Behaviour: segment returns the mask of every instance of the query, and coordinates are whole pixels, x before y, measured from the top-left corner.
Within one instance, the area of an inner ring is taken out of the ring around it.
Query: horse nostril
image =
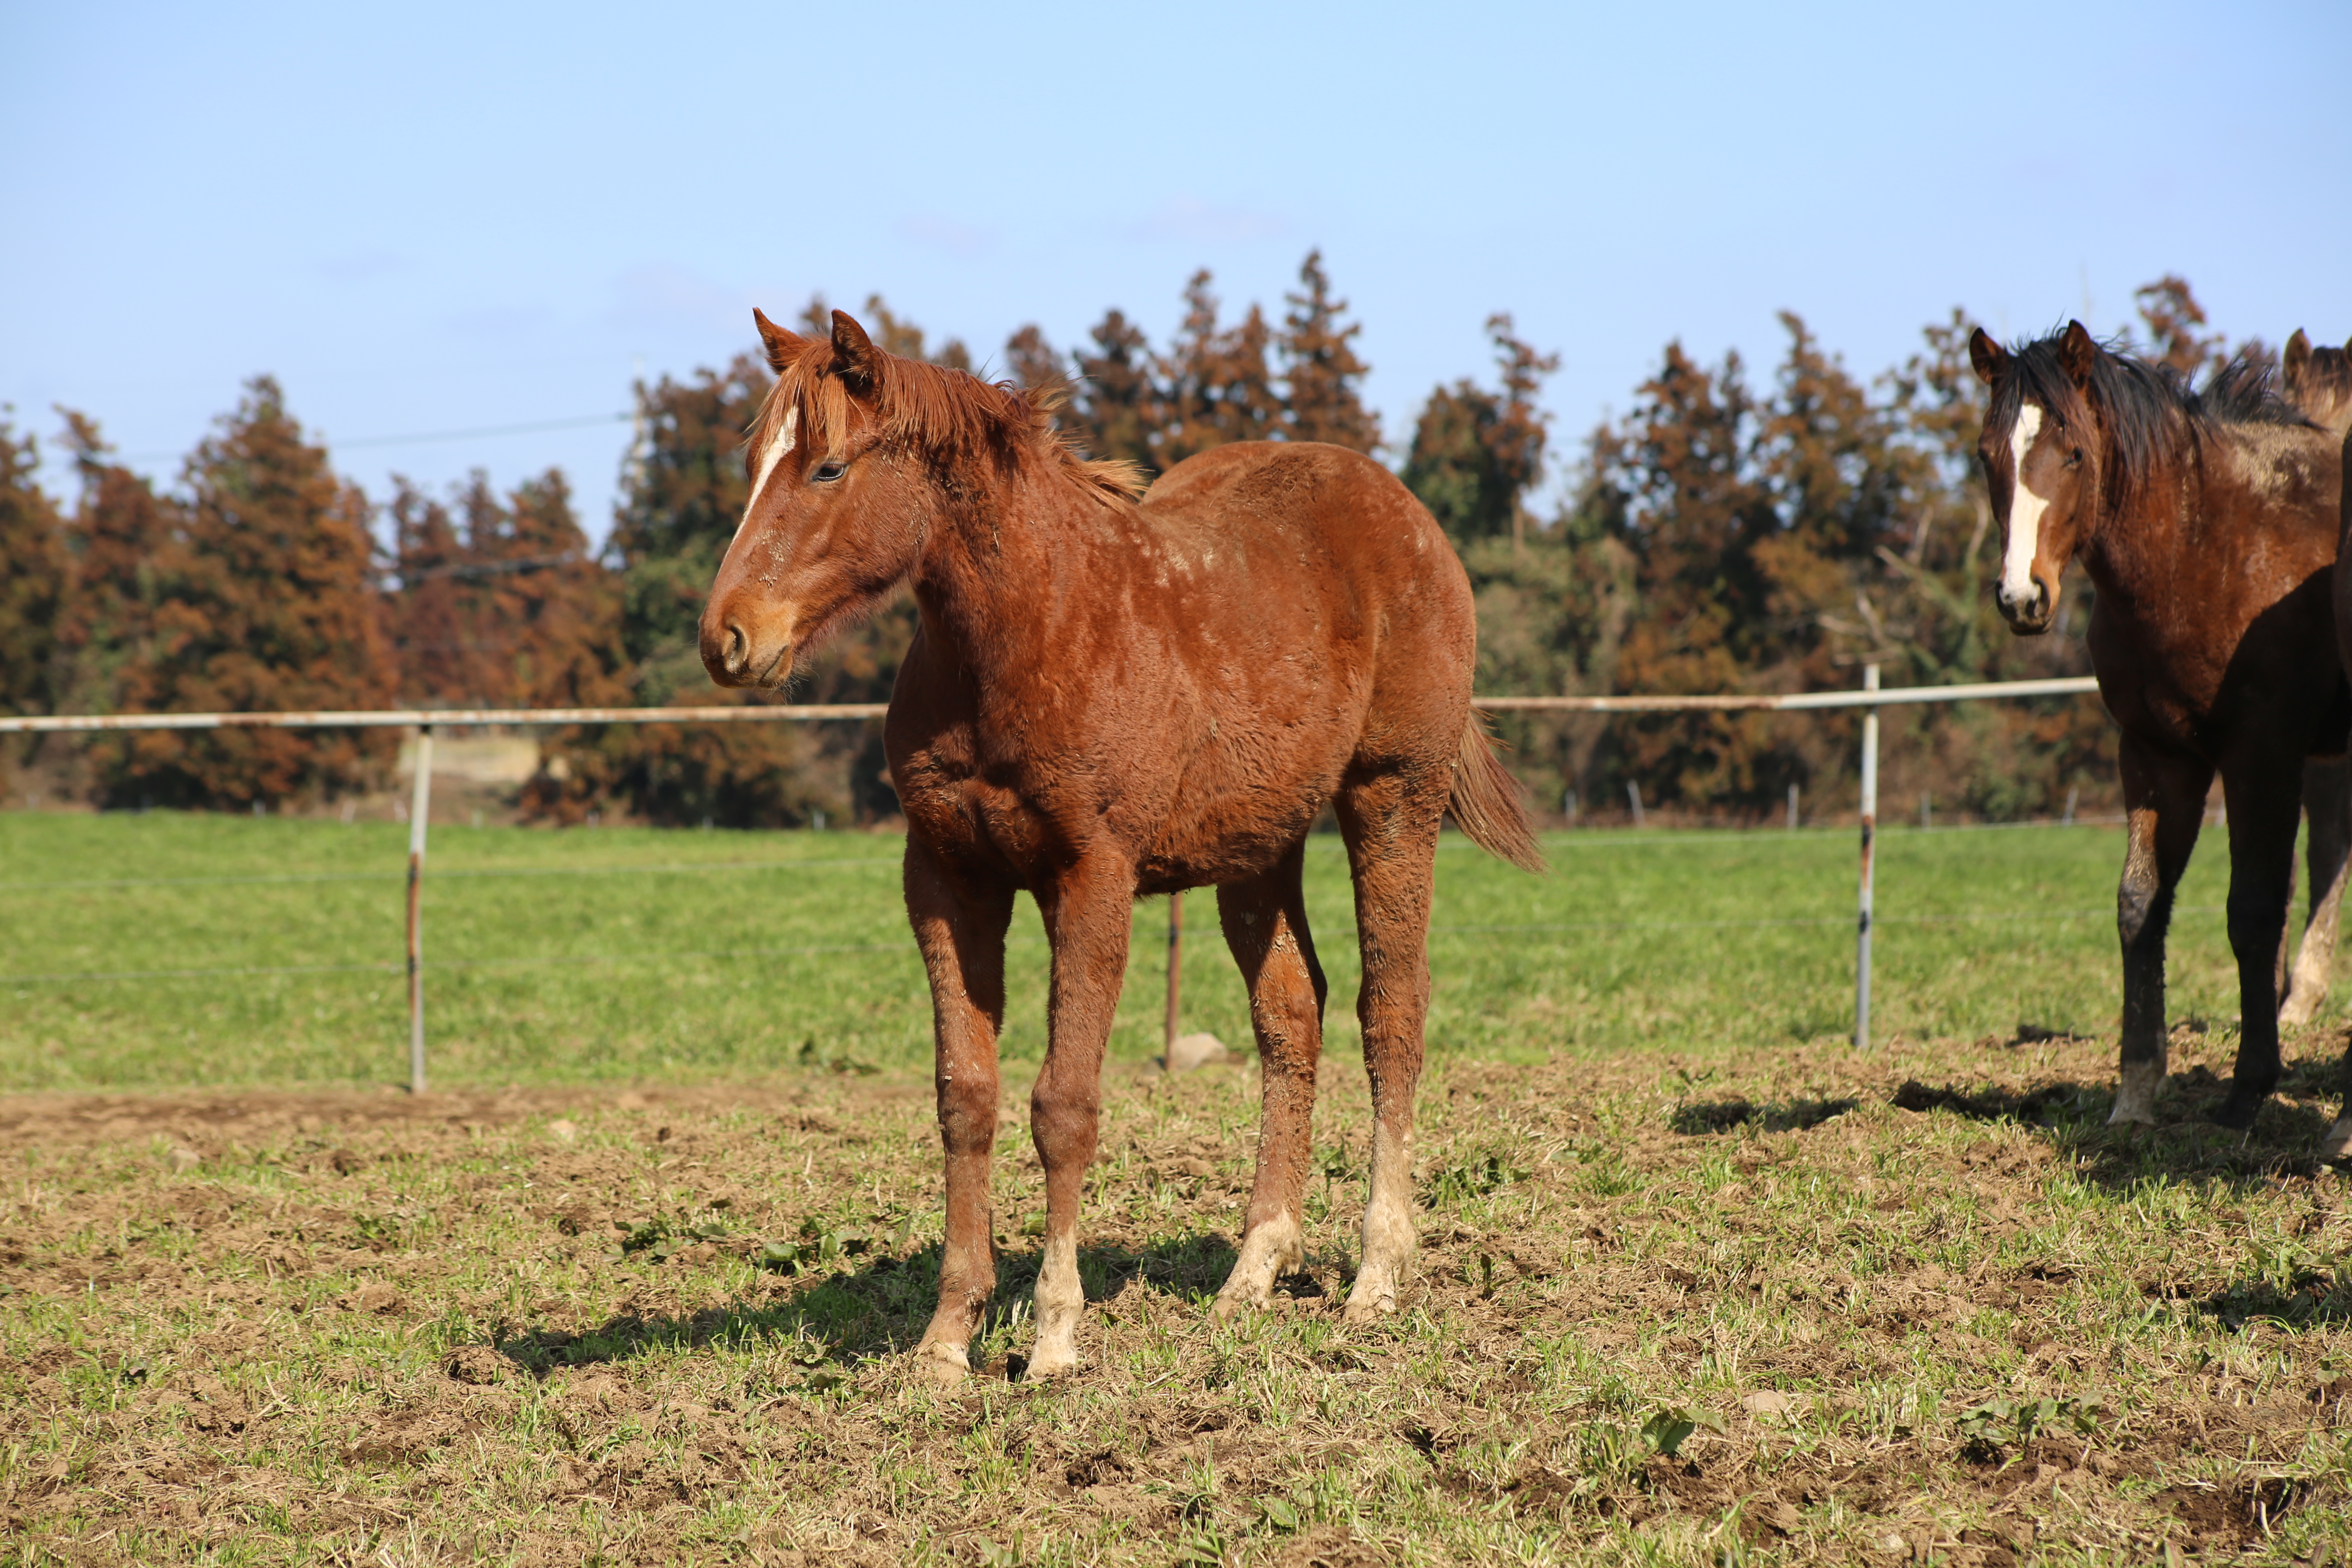
[[[741,673],[748,663],[748,638],[740,624],[730,621],[725,625],[726,641],[722,661],[730,673]]]

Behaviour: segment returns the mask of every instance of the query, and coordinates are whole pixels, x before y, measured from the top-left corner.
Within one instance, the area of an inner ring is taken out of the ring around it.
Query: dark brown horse
[[[1449,810],[1475,841],[1531,869],[1540,865],[1521,806],[1469,709],[1475,627],[1467,577],[1429,513],[1383,468],[1348,449],[1311,444],[1236,443],[1179,464],[1138,500],[1130,468],[1081,460],[1055,437],[1044,398],[877,351],[855,320],[835,311],[829,337],[803,338],[756,317],[777,381],[749,443],[753,494],[701,620],[701,658],[723,686],[781,684],[813,644],[909,579],[920,617],[886,721],[886,752],[908,823],[905,897],[934,995],[938,1108],[946,1154],[946,1231],[939,1305],[919,1352],[931,1376],[954,1381],[994,1287],[988,1170],[998,1115],[1004,938],[1017,889],[1034,895],[1052,945],[1048,1051],[1030,1101],[1048,1204],[1030,1376],[1072,1370],[1083,1301],[1075,1246],[1082,1179],[1097,1148],[1100,1068],[1128,954],[1137,897],[1213,884],[1225,936],[1247,984],[1265,1083],[1257,1170],[1238,1258],[1216,1302],[1221,1314],[1269,1304],[1276,1278],[1303,1261],[1303,1198],[1326,984],[1307,923],[1300,879],[1306,835],[1327,804],[1335,810],[1354,876],[1362,967],[1359,1010],[1376,1117],[1361,1260],[1346,1309],[1353,1320],[1391,1310],[1412,1255],[1412,1106],[1429,986],[1424,951],[1439,822]]]
[[[2352,759],[2318,757],[2305,764],[2305,808],[2309,827],[2307,859],[2311,879],[2310,914],[2280,1015],[2283,1026],[2310,1023],[2326,996],[2342,900],[2352,862],[2345,851],[2352,840]],[[2313,348],[2305,333],[2299,328],[2288,338],[2281,359],[2286,400],[2311,422],[2340,438],[2352,432],[2352,346]]]
[[[2342,754],[2352,722],[2352,695],[2334,647],[2332,595],[2342,464],[2336,443],[2277,399],[2263,371],[2234,363],[2197,393],[2166,372],[2103,347],[2076,321],[2060,332],[2006,352],[1980,330],[1971,336],[1971,362],[1991,394],[1979,450],[2006,542],[1996,601],[2014,631],[2038,635],[2053,624],[2064,566],[2078,554],[2097,591],[2087,637],[2103,699],[2122,730],[2120,761],[2129,833],[2118,902],[2124,974],[2120,1083],[2111,1121],[2151,1122],[2165,1074],[2164,943],[2175,891],[2199,834],[2210,784],[2218,770],[2227,794],[2231,865],[2227,925],[2240,975],[2241,1043],[2230,1094],[2210,1114],[2225,1126],[2249,1128],[2279,1079],[2276,968],[2287,915],[2305,759]]]
[[[2299,328],[2288,339],[2282,355],[2283,379],[2288,400],[2313,423],[2342,439],[2352,432],[2352,340],[2343,347],[2313,347],[2305,332]]]

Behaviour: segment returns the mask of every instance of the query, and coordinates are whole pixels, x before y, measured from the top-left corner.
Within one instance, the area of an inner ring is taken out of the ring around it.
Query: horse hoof
[[[2348,1114],[2336,1121],[2319,1144],[2318,1157],[2321,1163],[2352,1166],[2352,1114]]]
[[[1242,1292],[1221,1292],[1212,1303],[1211,1314],[1218,1322],[1231,1322],[1252,1311],[1265,1312],[1272,1310],[1271,1293],[1262,1300]]]
[[[1022,1375],[1023,1382],[1044,1382],[1071,1375],[1078,1370],[1078,1360],[1074,1351],[1039,1347],[1031,1357]]]
[[[2128,1106],[2119,1099],[2107,1121],[2108,1126],[2141,1126],[2153,1127],[2157,1125],[2157,1119],[2152,1109],[2143,1106]]]
[[[2252,1129],[2268,1095],[2259,1095],[2233,1089],[2222,1102],[2209,1113],[2208,1121],[2231,1131],[2244,1131]]]
[[[914,1354],[915,1374],[921,1381],[934,1387],[945,1389],[960,1386],[970,1375],[969,1363],[964,1349],[943,1342],[929,1342],[919,1347]]]

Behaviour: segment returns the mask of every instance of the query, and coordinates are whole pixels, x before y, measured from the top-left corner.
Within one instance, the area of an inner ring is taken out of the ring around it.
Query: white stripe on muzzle
[[[2029,489],[2024,476],[2027,458],[2041,432],[2044,411],[2036,403],[2023,402],[2016,416],[2011,433],[2012,499],[2006,524],[2006,545],[2000,582],[2002,598],[2011,605],[2028,602],[2037,591],[2032,570],[2038,550],[2040,521],[2049,500]]]

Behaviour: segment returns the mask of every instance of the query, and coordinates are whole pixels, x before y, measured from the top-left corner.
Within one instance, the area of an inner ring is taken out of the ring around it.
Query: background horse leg
[[[2307,829],[2306,867],[2311,897],[2306,927],[2297,952],[2278,1020],[2284,1026],[2299,1026],[2311,1022],[2326,998],[2347,866],[2352,866],[2352,758],[2340,756],[2308,758],[2304,769],[2303,799]]]
[[[2199,834],[2212,769],[2191,755],[2162,752],[2126,733],[2119,748],[2120,772],[2127,814],[2127,855],[2118,891],[2118,924],[2123,963],[2123,998],[2118,1090],[2109,1122],[2154,1124],[2156,1094],[2166,1078],[2165,943],[2175,892]]]
[[[1076,1228],[1084,1175],[1097,1151],[1102,1061],[1124,975],[1130,937],[1134,880],[1129,868],[1110,868],[1097,857],[1085,861],[1037,897],[1052,951],[1047,1053],[1031,1097],[1033,1139],[1044,1169],[1047,1201],[1046,1233],[1034,1299],[1037,1333],[1026,1375],[1044,1379],[1074,1371],[1077,1364],[1076,1336],[1085,1301],[1076,1258]]]
[[[1367,1321],[1395,1310],[1400,1287],[1416,1249],[1412,1165],[1413,1097],[1423,1058],[1423,1031],[1430,985],[1426,957],[1426,937],[1433,879],[1433,853],[1450,779],[1441,771],[1432,784],[1391,773],[1345,786],[1334,803],[1351,858],[1363,969],[1358,1005],[1375,1121],[1361,1261],[1345,1311],[1349,1321]]]
[[[996,1285],[990,1205],[990,1163],[998,1111],[999,1079],[997,1045],[1004,1007],[1003,942],[1013,903],[1011,889],[975,888],[951,880],[919,841],[908,839],[905,867],[905,894],[913,931],[924,959],[934,1005],[936,1104],[945,1153],[946,1215],[939,1302],[917,1353],[919,1365],[935,1381],[951,1384],[969,1371],[966,1350]]]
[[[2300,771],[2273,756],[2232,756],[2224,765],[2223,780],[2230,808],[2231,884],[2227,901],[2229,938],[2238,964],[2241,997],[2241,1037],[2231,1091],[2212,1120],[2231,1129],[2249,1129],[2278,1081],[2281,1069],[2274,966],[2292,895],[2294,847],[2301,795]]]
[[[1304,1260],[1302,1219],[1304,1189],[1311,1152],[1311,1127],[1327,984],[1309,935],[1301,888],[1304,841],[1263,876],[1217,889],[1223,931],[1250,992],[1252,1018],[1263,1073],[1261,1132],[1256,1172],[1239,1257],[1215,1303],[1216,1314],[1230,1318],[1247,1307],[1270,1308],[1274,1281]]]

